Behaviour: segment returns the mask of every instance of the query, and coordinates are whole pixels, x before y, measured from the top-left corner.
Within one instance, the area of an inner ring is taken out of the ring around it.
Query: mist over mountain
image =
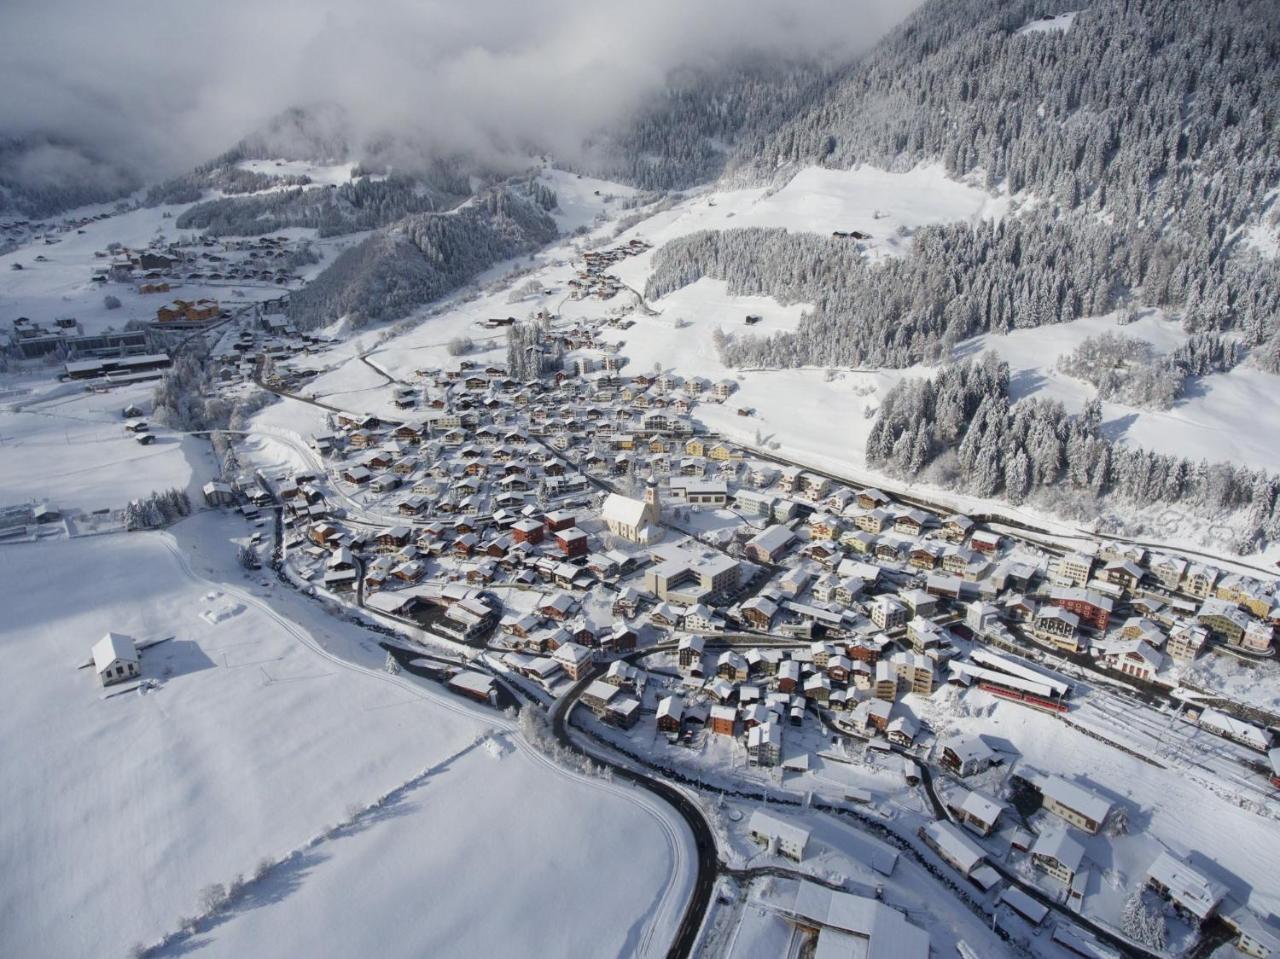
[[[17,0],[0,13],[0,134],[13,143],[0,174],[10,206],[54,209],[49,184],[62,184],[75,199],[81,181],[126,188],[177,176],[240,143],[252,152],[365,160],[411,170],[426,162],[465,154],[481,167],[515,169],[532,153],[550,153],[569,164],[587,160],[584,144],[611,138],[635,112],[649,109],[677,71],[742,69],[741,57],[841,64],[863,51],[915,5],[881,0],[811,0],[782,7],[757,0],[692,4],[663,0],[639,8],[619,2],[584,5],[564,0],[527,4],[490,0],[464,5],[388,0],[354,6],[330,0],[291,0],[266,6],[242,1],[176,7],[143,0],[108,6],[73,0]]]

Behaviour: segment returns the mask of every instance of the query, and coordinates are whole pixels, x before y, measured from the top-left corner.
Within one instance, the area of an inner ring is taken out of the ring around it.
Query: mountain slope
[[[402,318],[415,308],[447,294],[498,262],[539,248],[555,238],[558,230],[544,207],[554,204],[554,195],[530,183],[490,189],[453,212],[411,215],[377,232],[341,255],[308,286],[290,296],[290,316],[303,328],[314,328],[348,315],[355,325]]]

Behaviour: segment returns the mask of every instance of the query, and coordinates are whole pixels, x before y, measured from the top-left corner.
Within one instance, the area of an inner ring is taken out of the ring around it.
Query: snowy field
[[[213,464],[208,442],[155,427],[153,444],[142,446],[125,429],[121,410],[131,403],[149,411],[154,383],[144,383],[100,393],[87,392],[80,383],[50,388],[46,380],[30,392],[0,400],[0,506],[44,500],[61,509],[123,508],[130,500],[148,495],[153,490],[174,487],[188,490],[194,504],[200,502],[200,487],[207,479]]]
[[[3,682],[5,762],[0,781],[0,867],[13,878],[0,893],[0,955],[121,956],[134,942],[155,943],[179,928],[179,917],[198,915],[200,889],[263,871],[231,913],[174,952],[199,944],[206,955],[260,955],[269,941],[278,955],[425,954],[443,942],[465,943],[464,954],[498,953],[517,929],[532,954],[591,956],[631,951],[661,954],[674,929],[692,868],[685,835],[643,794],[564,773],[522,745],[502,716],[381,670],[385,656],[365,633],[329,617],[317,605],[281,588],[248,581],[235,566],[229,538],[246,530],[234,516],[206,513],[179,524],[171,533],[132,534],[0,549],[7,601],[0,641],[11,664]],[[173,638],[143,653],[143,676],[158,681],[157,689],[106,696],[90,670],[76,668],[107,629],[145,640]],[[574,923],[560,919],[565,902],[574,903]],[[365,810],[399,786],[393,801]],[[495,869],[499,858],[522,868]]]

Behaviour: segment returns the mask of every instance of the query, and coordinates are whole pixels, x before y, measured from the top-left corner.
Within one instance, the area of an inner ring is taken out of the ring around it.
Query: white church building
[[[655,542],[662,537],[661,512],[656,484],[650,482],[646,487],[643,500],[639,500],[612,492],[605,500],[602,510],[602,518],[611,533],[635,543],[644,545]]]

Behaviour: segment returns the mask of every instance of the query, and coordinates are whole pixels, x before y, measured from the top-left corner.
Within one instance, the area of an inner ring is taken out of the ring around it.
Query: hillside
[[[349,314],[355,325],[402,318],[417,306],[439,298],[500,261],[544,246],[557,236],[556,224],[545,208],[555,204],[554,194],[531,183],[491,190],[451,212],[411,215],[377,232],[343,253],[307,287],[291,296],[289,313],[301,328],[319,327]]]

